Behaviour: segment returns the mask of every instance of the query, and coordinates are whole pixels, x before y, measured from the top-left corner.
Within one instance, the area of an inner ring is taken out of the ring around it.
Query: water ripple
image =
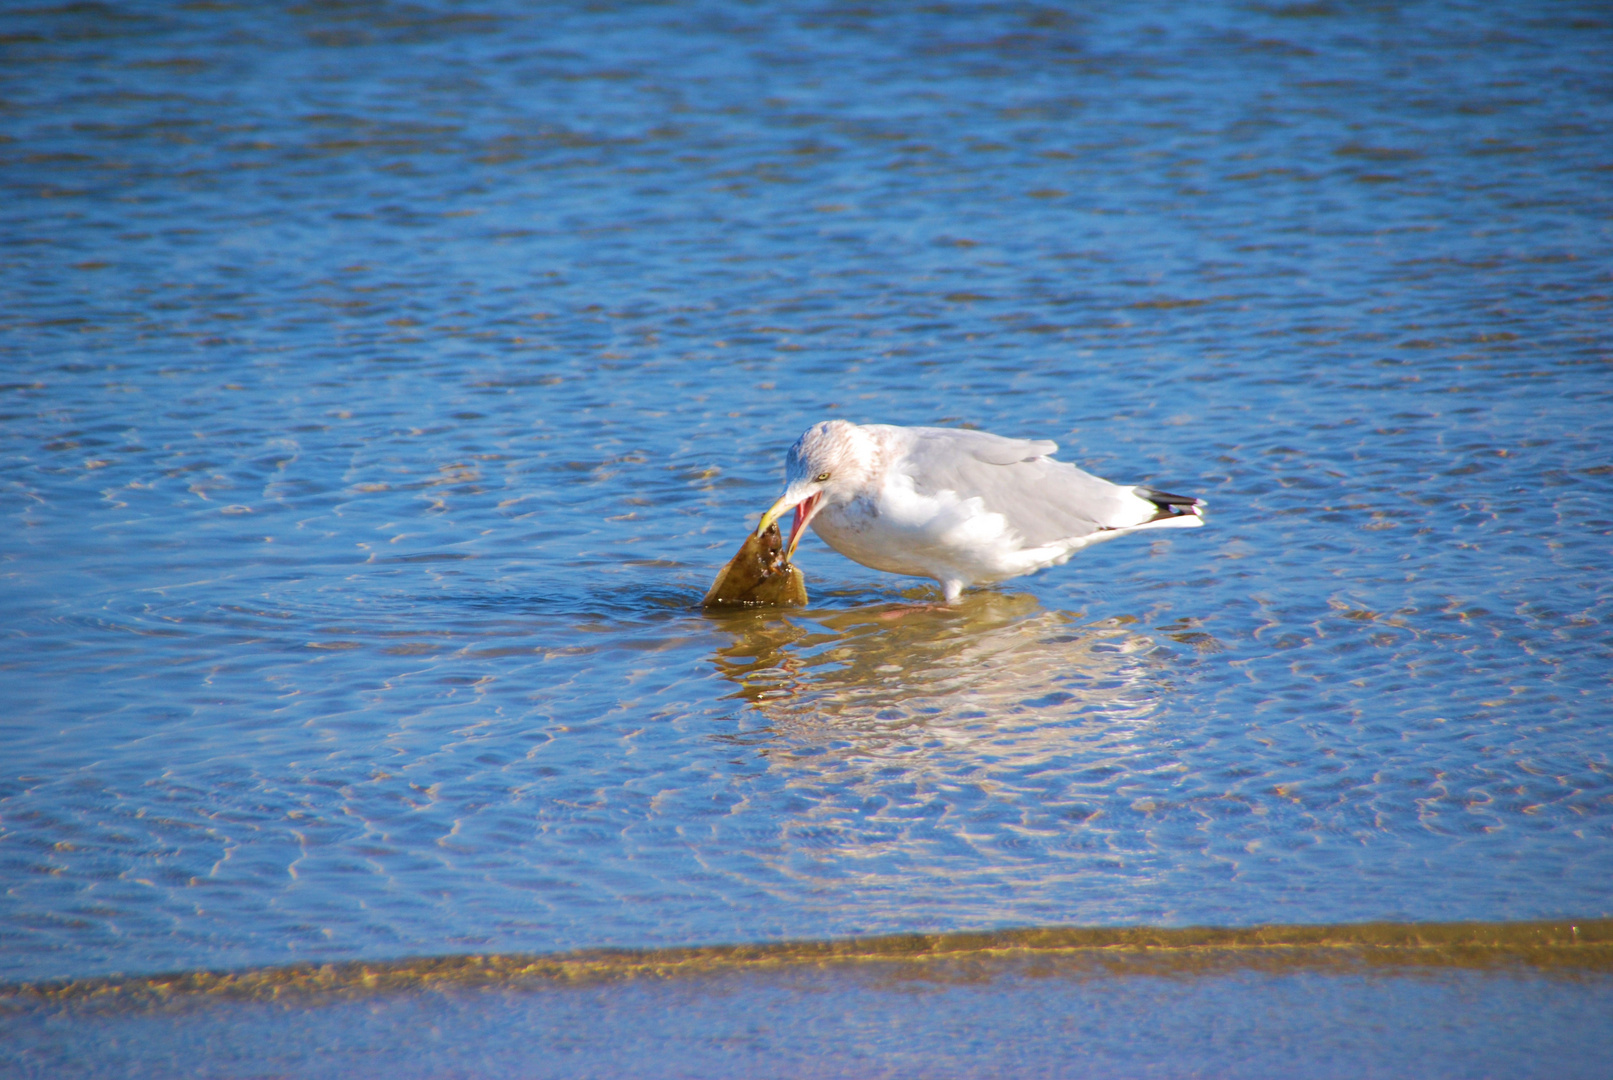
[[[19,980],[468,952],[666,946],[1027,925],[1236,924],[1606,917],[1613,864],[1613,756],[1603,719],[1613,658],[1613,417],[1607,325],[1606,18],[1587,6],[1521,19],[1455,3],[1391,12],[1312,5],[1127,9],[617,6],[549,10],[493,3],[248,8],[63,5],[0,14],[0,515],[0,732],[0,978]],[[938,612],[928,586],[864,571],[808,539],[800,554],[814,602],[802,612],[704,616],[694,604],[775,491],[788,442],[822,417],[969,425],[1051,439],[1090,470],[1204,496],[1211,525],[1190,535],[1119,542]]]

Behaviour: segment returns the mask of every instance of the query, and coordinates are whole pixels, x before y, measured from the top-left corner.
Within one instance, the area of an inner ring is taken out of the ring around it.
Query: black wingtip
[[[1159,491],[1148,487],[1137,487],[1135,492],[1156,506],[1159,510],[1151,520],[1160,520],[1165,518],[1183,516],[1201,516],[1200,512],[1206,505],[1203,500],[1192,497],[1182,496]]]

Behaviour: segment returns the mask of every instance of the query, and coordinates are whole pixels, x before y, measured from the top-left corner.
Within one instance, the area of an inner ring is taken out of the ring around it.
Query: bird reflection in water
[[[737,688],[731,697],[748,702],[764,724],[739,736],[748,743],[785,743],[793,755],[871,757],[889,763],[965,749],[990,754],[996,764],[1024,765],[1076,750],[1115,752],[1134,739],[1137,724],[1151,714],[1160,688],[1153,640],[1131,629],[1137,621],[1125,618],[1082,624],[1077,615],[1044,609],[1032,595],[981,590],[948,607],[919,608],[889,604],[837,610],[743,612],[712,617],[735,640],[715,653],[712,662]]]

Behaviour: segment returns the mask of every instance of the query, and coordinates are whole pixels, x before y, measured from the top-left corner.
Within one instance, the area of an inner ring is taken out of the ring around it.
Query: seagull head
[[[850,502],[871,475],[874,447],[871,437],[855,425],[843,420],[822,421],[808,429],[788,451],[786,462],[786,485],[784,493],[763,515],[757,530],[758,536],[788,511],[795,510],[791,534],[784,558],[788,562],[811,520],[826,505]]]

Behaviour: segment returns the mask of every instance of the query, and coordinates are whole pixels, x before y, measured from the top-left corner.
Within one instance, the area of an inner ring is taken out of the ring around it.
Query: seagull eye
[[[830,472],[822,472],[816,476],[815,481],[820,483],[828,481],[830,478]]]

